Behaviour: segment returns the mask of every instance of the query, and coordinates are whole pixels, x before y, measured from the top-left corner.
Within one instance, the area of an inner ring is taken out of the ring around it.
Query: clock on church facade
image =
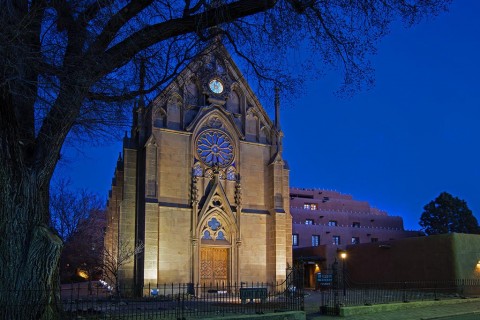
[[[144,246],[143,254],[121,267],[119,274],[122,284],[143,285],[150,283],[196,283],[231,284],[243,282],[272,282],[285,280],[287,265],[292,265],[291,238],[291,217],[289,211],[289,172],[282,156],[282,131],[272,122],[225,48],[217,42],[215,49],[193,60],[188,67],[147,106],[139,103],[134,112],[138,115],[133,124],[130,137],[124,139],[123,151],[117,165],[107,208],[108,222],[105,240],[106,247],[114,251],[125,244],[132,247],[140,241]]]

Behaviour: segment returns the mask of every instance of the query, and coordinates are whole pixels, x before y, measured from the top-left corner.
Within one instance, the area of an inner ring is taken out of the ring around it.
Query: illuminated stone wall
[[[287,265],[292,265],[291,236],[291,218],[289,208],[289,171],[282,157],[282,131],[270,119],[224,47],[219,45],[216,50],[195,60],[147,106],[138,100],[134,109],[134,120],[130,137],[125,137],[123,155],[118,164],[109,201],[109,220],[106,241],[110,247],[118,246],[118,241],[128,242],[132,248],[139,244],[145,245],[143,252],[120,268],[121,284],[141,285],[149,283],[227,283],[284,281]]]

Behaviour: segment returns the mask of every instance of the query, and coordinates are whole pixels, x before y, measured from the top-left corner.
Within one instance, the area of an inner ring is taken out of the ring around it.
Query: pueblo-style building
[[[130,135],[124,138],[123,151],[118,159],[108,203],[105,243],[107,249],[119,256],[140,244],[145,247],[135,258],[119,266],[118,277],[122,285],[141,286],[148,283],[217,283],[230,284],[255,281],[264,282],[283,281],[286,277],[286,270],[292,261],[289,171],[282,156],[282,135],[278,116],[279,104],[277,95],[275,103],[275,122],[270,119],[223,45],[217,43],[210,47],[195,59],[147,106],[142,99],[135,103],[133,124]]]
[[[292,236],[293,255],[296,263],[303,263],[306,268],[306,286],[314,286],[314,274],[321,271],[321,269],[330,267],[335,260],[340,260],[339,253],[359,244],[389,241],[419,236],[423,233],[416,231],[405,231],[403,224],[403,219],[398,216],[390,216],[384,211],[371,207],[368,202],[356,200],[350,195],[329,190],[313,189],[290,188],[290,211],[293,219]]]

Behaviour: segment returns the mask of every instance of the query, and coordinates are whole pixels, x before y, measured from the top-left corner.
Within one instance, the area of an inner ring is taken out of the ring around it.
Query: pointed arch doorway
[[[232,229],[222,216],[217,214],[210,214],[207,219],[204,219],[199,233],[200,239],[198,269],[198,279],[201,285],[210,286],[228,286],[231,282],[234,271],[233,265],[234,260],[234,253],[235,249],[232,245],[232,239],[234,236]]]

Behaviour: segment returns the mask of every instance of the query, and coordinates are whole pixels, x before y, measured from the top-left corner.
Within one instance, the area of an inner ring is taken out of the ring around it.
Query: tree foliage
[[[0,0],[0,234],[7,236],[0,238],[0,292],[15,291],[17,295],[0,294],[0,319],[55,319],[59,305],[57,268],[62,242],[50,227],[49,193],[50,181],[66,139],[72,133],[87,138],[114,131],[113,127],[125,124],[130,110],[125,103],[140,94],[146,95],[167,84],[195,56],[204,50],[213,38],[221,37],[228,49],[245,62],[245,73],[258,79],[259,88],[268,91],[275,85],[285,90],[306,76],[319,74],[326,63],[343,71],[346,88],[355,89],[373,81],[368,58],[374,52],[377,40],[387,33],[390,22],[399,17],[410,26],[428,15],[434,15],[446,9],[449,0],[427,0],[318,1],[312,0],[186,0],[182,1],[124,0]],[[142,86],[138,83],[137,60],[145,61],[148,73]],[[300,48],[308,48],[308,52],[292,63],[292,56],[301,55]]]
[[[468,207],[465,201],[446,192],[442,192],[436,199],[424,206],[424,211],[421,216],[419,223],[427,235],[454,233],[471,233],[476,234],[480,233],[480,230],[477,219],[473,215],[472,211]]]

